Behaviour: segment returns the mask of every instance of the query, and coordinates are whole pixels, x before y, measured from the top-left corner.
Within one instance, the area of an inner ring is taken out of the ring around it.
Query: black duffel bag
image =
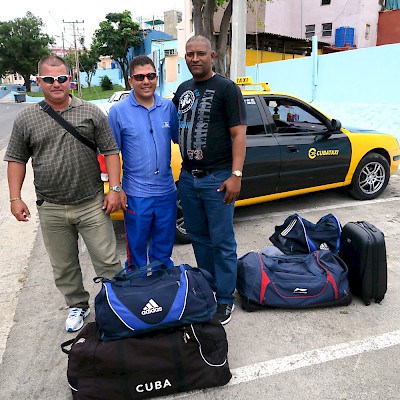
[[[195,324],[130,338],[121,339],[105,342],[100,340],[98,328],[95,323],[90,323],[83,328],[76,338],[61,345],[62,350],[68,354],[68,365],[67,376],[74,400],[125,400],[142,399],[198,389],[226,385],[232,377],[227,360],[228,345],[225,330],[218,320],[214,319],[205,323]]]

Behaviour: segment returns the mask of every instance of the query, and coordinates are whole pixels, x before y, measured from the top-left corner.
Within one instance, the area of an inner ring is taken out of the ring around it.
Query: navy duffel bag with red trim
[[[238,259],[237,289],[242,299],[242,305],[245,310],[252,311],[265,307],[286,308],[305,308],[346,305],[350,304],[352,299],[349,288],[347,266],[338,256],[329,251],[323,250],[318,250],[308,254],[270,256],[260,253],[250,252]]]

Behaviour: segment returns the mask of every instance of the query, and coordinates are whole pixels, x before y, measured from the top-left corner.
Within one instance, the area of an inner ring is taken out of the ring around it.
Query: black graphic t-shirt
[[[229,128],[239,125],[246,124],[246,116],[244,103],[240,88],[232,81],[215,73],[208,81],[196,82],[192,79],[181,84],[176,91],[173,101],[178,110],[180,147],[183,160],[183,167],[189,169],[203,169],[207,170],[230,168],[232,164],[232,142]]]

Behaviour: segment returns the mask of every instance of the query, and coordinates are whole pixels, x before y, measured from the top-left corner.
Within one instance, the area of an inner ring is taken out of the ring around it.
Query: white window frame
[[[366,24],[365,35],[365,39],[368,40],[370,39],[371,30],[371,26],[370,24]]]
[[[321,28],[322,33],[322,37],[331,37],[332,35],[332,28],[333,24],[331,23],[323,23],[322,26],[322,30]],[[331,27],[327,29],[327,26],[329,26]]]
[[[305,36],[306,38],[310,38],[315,35],[315,24],[305,25]]]

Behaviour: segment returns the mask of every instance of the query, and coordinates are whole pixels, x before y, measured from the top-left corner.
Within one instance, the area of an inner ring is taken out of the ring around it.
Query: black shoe
[[[233,312],[234,308],[234,304],[218,304],[217,307],[216,316],[222,325],[224,325],[228,323],[231,319],[231,313]]]

